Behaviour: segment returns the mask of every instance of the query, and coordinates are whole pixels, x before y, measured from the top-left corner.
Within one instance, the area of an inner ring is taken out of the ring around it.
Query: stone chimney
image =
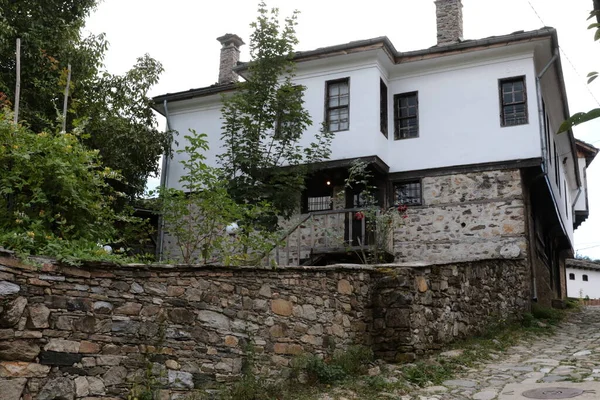
[[[436,0],[437,36],[437,45],[445,45],[457,43],[463,40],[463,14],[462,10],[463,6],[461,0]]]
[[[239,47],[245,44],[241,38],[237,35],[229,33],[217,38],[217,39],[222,45],[220,56],[220,63],[218,84],[225,84],[238,81],[238,75],[233,70],[239,60],[240,51]]]

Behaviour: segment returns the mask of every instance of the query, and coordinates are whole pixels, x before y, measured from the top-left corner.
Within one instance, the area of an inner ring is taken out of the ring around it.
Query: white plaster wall
[[[168,161],[169,162],[166,186],[181,189],[181,184],[178,182],[184,171],[181,161],[186,154],[177,154],[177,150],[183,149],[188,143],[184,136],[190,135],[190,129],[194,130],[198,133],[206,133],[209,144],[209,151],[205,153],[206,158],[209,165],[217,166],[217,155],[223,151],[220,139],[221,131],[221,125],[220,96],[213,96],[214,100],[210,103],[194,110],[177,110],[170,112],[169,121],[171,128],[178,132],[175,138],[177,145],[174,144],[174,151],[173,158]]]
[[[472,65],[465,65],[420,75],[415,75],[391,79],[389,90],[391,99],[396,94],[418,90],[419,110],[419,137],[394,141],[391,133],[389,144],[390,170],[395,171],[407,171],[456,165],[541,157],[533,61],[532,54],[504,61]],[[499,79],[512,77],[525,75],[528,98],[529,124],[511,127],[500,127]],[[393,132],[393,121],[390,121],[390,131]],[[393,111],[389,115],[393,119]]]
[[[567,296],[577,298],[581,297],[584,298],[588,295],[590,299],[596,299],[600,298],[600,271],[571,268],[566,268],[567,286]],[[582,278],[584,274],[588,276],[588,281],[584,282]],[[570,280],[570,275],[571,273],[575,275],[575,280]]]

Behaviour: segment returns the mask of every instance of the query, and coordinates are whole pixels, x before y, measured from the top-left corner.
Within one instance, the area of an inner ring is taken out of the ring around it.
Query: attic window
[[[582,280],[586,282],[588,281],[588,275],[584,274],[583,276],[582,274]]]
[[[504,127],[528,124],[527,104],[525,76],[506,79],[502,79],[499,84],[500,88],[501,116],[501,125]]]
[[[570,273],[569,276],[569,280],[575,280],[575,275],[574,273]]]

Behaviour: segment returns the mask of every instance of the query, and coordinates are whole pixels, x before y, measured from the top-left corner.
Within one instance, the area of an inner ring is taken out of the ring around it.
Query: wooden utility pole
[[[19,107],[20,97],[20,70],[21,66],[20,57],[21,39],[17,37],[16,42],[16,83],[15,94],[14,117],[14,124],[16,125],[18,122]]]
[[[64,100],[63,108],[62,129],[62,133],[66,133],[67,111],[68,100],[70,83],[71,79],[71,64],[68,64],[68,69],[67,80],[65,89]]]

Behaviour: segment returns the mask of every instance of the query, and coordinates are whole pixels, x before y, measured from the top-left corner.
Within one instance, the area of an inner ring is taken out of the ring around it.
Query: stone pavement
[[[481,366],[467,371],[461,376],[449,381],[445,381],[443,385],[425,388],[408,396],[401,396],[403,400],[413,399],[424,400],[519,400],[528,398],[521,396],[523,392],[531,389],[557,387],[577,388],[585,392],[572,398],[576,400],[593,399],[600,399],[600,381],[600,365],[600,307],[586,307],[583,312],[572,315],[556,329],[556,333],[551,336],[544,336],[522,343],[494,356],[496,359],[484,362]],[[556,399],[565,397],[545,397]]]

